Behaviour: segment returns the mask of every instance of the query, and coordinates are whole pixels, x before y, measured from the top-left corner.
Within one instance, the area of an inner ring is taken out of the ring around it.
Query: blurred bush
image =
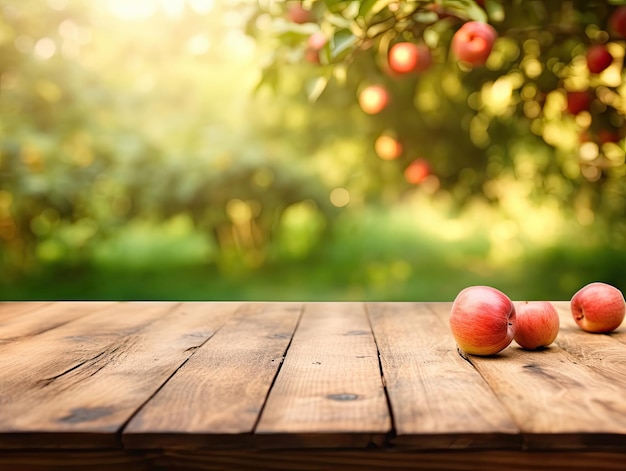
[[[513,2],[460,0],[287,0],[105,0],[0,0],[0,280],[7,286],[3,298],[53,296],[54,291],[41,288],[65,272],[61,268],[105,270],[128,267],[202,266],[209,271],[194,276],[240,280],[231,285],[195,286],[196,297],[247,297],[232,287],[245,282],[257,297],[290,297],[280,286],[290,286],[295,296],[307,296],[293,283],[310,284],[312,296],[365,297],[404,299],[449,297],[465,283],[498,281],[538,297],[533,277],[560,269],[549,289],[564,295],[591,276],[625,285],[617,267],[626,238],[625,89],[622,78],[626,41],[611,23],[619,7],[602,1]],[[449,49],[456,30],[469,21],[490,22],[499,34],[485,66],[473,67],[458,61]],[[389,48],[399,41],[426,45],[433,57],[430,66],[416,74],[389,73]],[[380,113],[366,114],[358,103],[361,91],[370,84],[384,87],[390,100]],[[613,57],[609,66],[600,72],[590,70],[586,54],[592,45],[602,45]],[[136,297],[159,297],[163,288],[155,282],[152,292],[136,285]],[[115,273],[110,283],[121,285],[129,281]],[[41,275],[29,294],[27,278]],[[109,292],[132,298],[132,288]]]

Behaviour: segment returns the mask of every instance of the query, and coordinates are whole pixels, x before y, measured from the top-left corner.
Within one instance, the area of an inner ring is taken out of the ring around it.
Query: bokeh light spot
[[[340,187],[332,190],[330,194],[330,201],[334,206],[339,207],[343,207],[347,206],[350,202],[350,194],[348,190],[344,188]]]

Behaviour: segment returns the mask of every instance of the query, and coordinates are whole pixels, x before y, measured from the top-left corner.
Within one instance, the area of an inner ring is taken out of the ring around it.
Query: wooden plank
[[[326,446],[365,446],[371,443],[380,443],[391,429],[391,419],[382,382],[377,350],[368,320],[362,303],[312,303],[306,305],[302,318],[268,399],[256,431],[261,444],[269,446],[296,446],[303,447]]]
[[[526,351],[513,344],[495,356],[489,357],[467,356],[468,360],[485,379],[507,409],[524,435],[524,443],[529,449],[568,448],[574,449],[607,448],[626,449],[626,397],[624,389],[593,369],[581,363],[569,353],[555,345],[539,351]],[[431,305],[442,320],[447,320],[449,311],[445,305]]]
[[[443,448],[447,449],[481,447],[499,448],[504,447],[521,448],[521,434],[507,411],[477,371],[457,354],[456,346],[447,326],[423,303],[370,303],[367,308],[380,354],[382,368],[394,418],[396,436],[392,441],[393,445],[417,448]]]
[[[562,453],[482,450],[463,450],[420,452],[372,449],[361,450],[240,450],[236,452],[216,450],[207,451],[201,450],[193,451],[172,449],[164,451],[155,463],[162,469],[187,469],[211,471],[236,470],[245,471],[284,470],[333,471],[342,470],[349,471],[412,470],[445,471],[554,471],[558,470],[579,471],[623,471],[626,460],[626,453],[593,452],[585,453],[570,451]]]
[[[7,345],[0,352],[0,370],[3,374],[0,390],[0,448],[93,447],[112,447],[120,445],[116,434],[131,417],[188,358],[196,348],[206,341],[239,306],[235,303],[122,303],[77,320],[26,341]]]
[[[224,446],[235,443],[242,445],[250,442],[242,434],[250,434],[253,430],[264,402],[294,331],[301,313],[302,305],[289,303],[262,303],[246,305],[208,342],[196,351],[194,355],[142,410],[133,419],[125,429],[122,438],[124,445],[131,448],[180,447],[197,447]]]
[[[612,382],[619,385],[626,391],[626,345],[615,337],[620,333],[621,329],[609,334],[595,334],[586,332],[577,326],[571,313],[569,302],[553,302],[560,316],[560,330],[555,342],[558,346],[572,355],[581,363],[604,375]]]
[[[13,471],[61,471],[72,470],[83,471],[87,470],[92,471],[149,471],[155,469],[154,461],[158,452],[150,452],[139,454],[133,453],[120,449],[113,449],[109,450],[46,450],[26,451],[6,450],[0,451],[0,470]]]
[[[5,319],[20,315],[34,310],[40,309],[51,304],[47,302],[34,301],[12,302],[2,301],[0,304],[0,322],[5,320]]]
[[[4,344],[27,339],[33,336],[39,335],[79,318],[113,305],[113,302],[62,302],[58,303],[28,303],[23,310],[19,305],[17,309],[6,310],[13,315],[4,317],[0,324],[0,350]]]
[[[338,471],[422,470],[473,471],[553,471],[557,470],[580,471],[623,471],[626,453],[608,452],[542,452],[475,450],[465,450],[426,452],[413,452],[375,449],[355,450],[180,450],[174,448],[163,450],[131,450],[85,450],[51,451],[40,450],[36,452],[12,451],[0,453],[0,469],[10,471],[46,471],[87,470],[92,471],[187,470],[222,471],[226,470],[255,471],[279,470]]]

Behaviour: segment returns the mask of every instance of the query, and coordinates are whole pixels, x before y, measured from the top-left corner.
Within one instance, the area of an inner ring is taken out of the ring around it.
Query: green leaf
[[[505,18],[505,13],[503,5],[499,1],[495,0],[485,0],[485,8],[487,12],[489,19],[494,22],[502,22]]]
[[[317,101],[328,85],[329,79],[327,76],[321,76],[308,81],[306,85],[306,90],[309,102],[313,102]]]
[[[352,21],[340,15],[329,14],[325,18],[328,23],[336,27],[342,28],[346,29],[350,27],[352,23]]]
[[[346,55],[349,51],[357,42],[359,38],[347,30],[338,30],[335,34],[332,40],[331,51],[330,55],[332,60],[338,60]]]
[[[296,23],[286,21],[282,19],[276,19],[273,24],[273,31],[278,35],[280,34],[291,33],[303,35],[308,35],[312,34],[318,30],[319,26],[313,23],[296,24]]]
[[[330,9],[339,4],[344,2],[346,0],[324,0],[325,5]]]
[[[413,15],[413,19],[418,23],[427,24],[432,24],[438,21],[439,17],[437,13],[428,11],[418,11]]]
[[[261,76],[253,91],[257,94],[263,86],[268,85],[272,91],[275,91],[277,87],[279,75],[278,72],[278,68],[276,64],[272,63],[271,65],[262,70]]]
[[[474,0],[442,0],[442,7],[443,7],[461,18],[485,23],[488,21],[487,14]]]
[[[390,4],[394,0],[363,0],[361,3],[358,14],[361,17],[366,18],[370,18],[376,15]]]

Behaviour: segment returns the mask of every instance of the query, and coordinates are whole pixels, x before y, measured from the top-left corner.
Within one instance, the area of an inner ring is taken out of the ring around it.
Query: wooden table
[[[0,303],[0,470],[79,469],[284,469],[328,470],[413,469],[503,470],[508,469],[626,470],[626,330],[623,326],[611,335],[584,334],[573,323],[567,302],[556,302],[562,321],[557,342],[547,349],[530,353],[514,345],[492,358],[460,358],[447,325],[450,303],[261,303],[77,302],[31,303]]]

